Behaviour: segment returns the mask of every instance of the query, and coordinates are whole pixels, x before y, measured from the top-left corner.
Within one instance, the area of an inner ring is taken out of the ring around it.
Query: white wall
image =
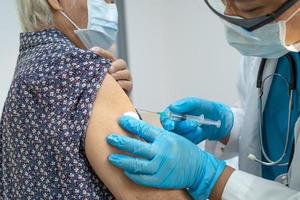
[[[19,43],[19,31],[20,33],[17,17],[14,0],[2,0],[0,8],[0,25],[1,29],[0,34],[0,113],[1,115],[3,106],[12,78],[18,53]]]
[[[225,102],[230,104],[234,103],[237,95],[235,88],[239,58],[237,52],[228,46],[224,37],[222,24],[217,17],[212,14],[202,0],[126,0],[127,24],[130,66],[132,70],[134,78],[134,88],[133,97],[136,107],[153,110],[159,110],[163,108],[172,101],[187,96],[196,96]]]

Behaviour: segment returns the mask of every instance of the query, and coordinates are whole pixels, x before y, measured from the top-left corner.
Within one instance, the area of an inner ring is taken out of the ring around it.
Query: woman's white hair
[[[53,26],[53,15],[50,7],[47,1],[48,0],[16,0],[18,12],[22,28],[23,31],[28,32],[37,31],[43,28],[49,27]]]

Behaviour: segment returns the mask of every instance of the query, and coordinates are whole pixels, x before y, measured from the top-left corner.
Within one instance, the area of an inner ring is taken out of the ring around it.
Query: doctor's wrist
[[[206,200],[210,195],[213,189],[226,168],[226,164],[225,161],[216,159],[214,156],[209,153],[203,151],[199,149],[198,149],[200,154],[199,158],[200,158],[199,162],[197,165],[198,167],[194,175],[195,179],[192,184],[188,189],[189,194],[196,200]]]
[[[219,141],[220,142],[225,145],[227,145],[230,139],[230,133],[229,135]]]
[[[226,166],[226,167],[221,175],[217,181],[210,194],[210,200],[221,200],[222,198],[223,193],[226,185],[229,179],[235,170],[232,168],[228,166]]]

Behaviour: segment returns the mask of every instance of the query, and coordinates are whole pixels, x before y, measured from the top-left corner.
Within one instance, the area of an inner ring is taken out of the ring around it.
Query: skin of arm
[[[223,193],[227,183],[229,179],[234,171],[234,169],[228,166],[227,166],[222,174],[219,178],[217,182],[211,192],[210,197],[211,200],[221,200],[222,198]]]
[[[185,190],[164,190],[139,186],[129,180],[122,171],[111,165],[108,161],[107,157],[112,153],[119,153],[118,151],[107,144],[106,138],[109,134],[114,133],[122,134],[127,136],[130,135],[120,128],[118,124],[118,117],[127,112],[135,111],[134,107],[126,94],[117,83],[110,75],[106,75],[106,76],[97,95],[96,99],[94,103],[91,117],[88,125],[85,142],[85,147],[86,155],[92,167],[98,176],[117,199],[127,200],[134,200],[141,199],[146,200],[173,199],[180,200],[191,199]]]
[[[230,139],[230,135],[226,137],[220,141],[222,144],[227,145]]]

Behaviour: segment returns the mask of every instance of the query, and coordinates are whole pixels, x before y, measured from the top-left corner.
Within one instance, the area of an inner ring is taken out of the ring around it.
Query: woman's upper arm
[[[163,190],[151,188],[146,188],[135,184],[128,179],[121,170],[117,169],[109,163],[107,158],[110,153],[118,151],[110,147],[106,142],[106,136],[112,133],[127,135],[127,133],[119,127],[118,122],[119,116],[126,112],[135,110],[128,97],[110,75],[107,74],[98,93],[94,104],[86,135],[85,144],[86,155],[93,168],[99,177],[117,199],[128,199],[132,200],[137,199],[190,199],[186,192],[183,190]]]

